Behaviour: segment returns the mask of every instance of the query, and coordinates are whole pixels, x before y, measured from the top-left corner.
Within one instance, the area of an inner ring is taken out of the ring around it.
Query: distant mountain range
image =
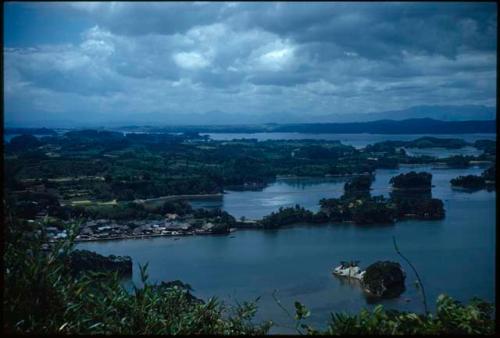
[[[450,134],[473,133],[496,133],[496,120],[482,121],[444,121],[425,118],[420,119],[408,119],[399,121],[391,120],[382,120],[366,122],[336,123],[321,123],[307,124],[279,125],[272,132],[290,132],[313,133],[359,133],[382,134]]]
[[[300,113],[276,112],[263,114],[253,113],[229,113],[222,111],[210,111],[198,114],[192,113],[175,113],[111,114],[73,114],[77,116],[86,116],[88,120],[58,120],[53,118],[35,121],[26,121],[6,118],[5,125],[9,127],[49,127],[53,128],[82,127],[114,127],[126,125],[228,125],[279,123],[332,123],[357,122],[366,122],[389,119],[394,120],[400,120],[420,118],[428,118],[445,121],[488,120],[496,120],[496,107],[477,105],[445,106],[429,105],[427,106],[417,106],[401,110],[378,112],[348,114],[334,113],[326,115],[312,115],[306,112]]]
[[[496,108],[477,105],[468,105],[464,106],[418,106],[400,110],[379,112],[347,114],[334,113],[326,115],[311,115],[306,112],[300,113],[275,112],[266,114],[234,113],[229,113],[222,111],[211,111],[200,114],[167,114],[163,115],[155,114],[136,114],[124,117],[134,123],[158,123],[172,125],[220,125],[251,124],[282,123],[285,121],[288,123],[329,123],[352,122],[367,122],[387,119],[394,120],[401,120],[419,118],[429,118],[437,120],[450,121],[481,120],[491,120],[496,119]]]
[[[417,106],[402,110],[388,111],[375,113],[355,115],[362,120],[353,120],[350,122],[373,121],[387,119],[396,120],[400,120],[420,118],[430,118],[435,120],[452,121],[481,120],[492,120],[496,119],[496,109],[497,108],[477,105],[467,105],[463,106]]]

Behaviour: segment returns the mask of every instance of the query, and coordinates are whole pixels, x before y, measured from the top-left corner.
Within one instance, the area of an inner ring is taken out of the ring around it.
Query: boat
[[[350,262],[343,262],[338,266],[334,268],[333,273],[335,275],[342,277],[352,278],[360,280],[362,280],[365,273],[365,271],[360,269],[358,265],[359,261],[352,261]]]

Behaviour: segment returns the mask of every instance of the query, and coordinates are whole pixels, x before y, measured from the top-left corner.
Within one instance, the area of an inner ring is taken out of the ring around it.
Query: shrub
[[[257,325],[251,322],[256,310],[255,303],[245,303],[235,308],[229,308],[215,299],[210,299],[205,303],[195,302],[188,296],[188,292],[176,284],[153,285],[149,283],[146,268],[141,266],[142,288],[135,287],[129,294],[123,287],[117,274],[87,272],[79,275],[72,274],[68,265],[63,258],[72,250],[72,240],[57,243],[48,251],[43,250],[44,236],[34,231],[22,231],[18,223],[11,218],[7,223],[6,232],[6,247],[4,259],[5,269],[4,276],[3,329],[5,333],[120,334],[253,334],[266,334],[271,324],[267,322]]]
[[[432,174],[424,172],[417,173],[413,171],[408,173],[399,175],[391,178],[390,182],[395,188],[406,189],[431,189]]]
[[[45,235],[32,225],[23,224],[14,219],[7,210],[4,231],[5,242],[4,263],[3,326],[4,333],[69,334],[221,334],[225,335],[248,334],[266,334],[273,324],[269,321],[258,324],[251,322],[257,310],[255,302],[245,302],[232,309],[212,297],[206,302],[196,301],[189,292],[191,287],[181,282],[176,282],[153,285],[148,282],[147,266],[139,267],[143,288],[135,287],[128,293],[121,284],[117,274],[87,272],[75,276],[63,258],[72,251],[72,245],[76,232],[76,226],[68,229],[71,235],[68,240],[58,242],[46,251],[43,245],[46,241]],[[301,303],[295,301],[297,328],[298,333],[343,335],[361,334],[494,334],[496,322],[492,319],[493,305],[474,298],[467,306],[443,295],[437,299],[437,314],[420,315],[413,313],[385,310],[380,304],[372,311],[363,310],[357,315],[332,314],[327,330],[321,331],[301,322],[311,314]]]

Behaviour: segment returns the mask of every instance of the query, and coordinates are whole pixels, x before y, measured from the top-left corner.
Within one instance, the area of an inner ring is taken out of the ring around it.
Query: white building
[[[361,281],[366,271],[362,271],[358,266],[348,266],[340,265],[334,269],[333,273],[339,276],[358,279]]]

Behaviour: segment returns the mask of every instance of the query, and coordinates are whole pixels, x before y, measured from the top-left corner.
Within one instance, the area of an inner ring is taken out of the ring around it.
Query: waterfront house
[[[97,232],[101,232],[106,230],[110,230],[112,229],[111,226],[107,225],[108,226],[102,226],[97,228]]]

